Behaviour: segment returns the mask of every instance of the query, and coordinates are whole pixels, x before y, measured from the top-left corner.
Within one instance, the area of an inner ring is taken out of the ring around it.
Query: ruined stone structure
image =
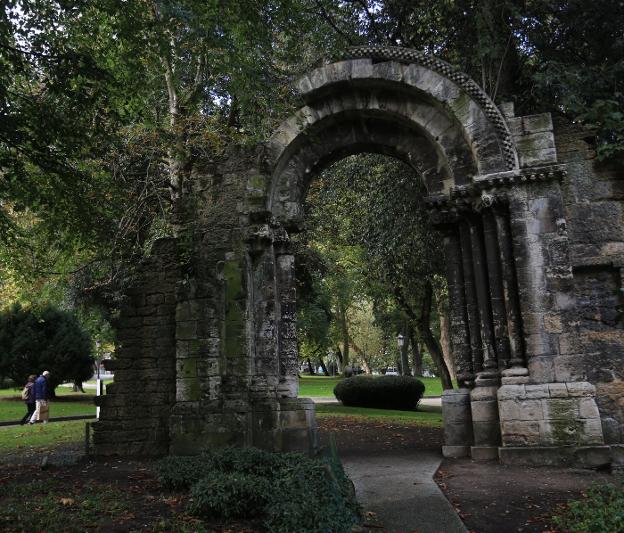
[[[198,453],[202,449],[230,444],[253,445],[275,450],[313,450],[315,446],[314,408],[310,400],[297,398],[297,348],[295,322],[294,260],[288,236],[301,228],[304,198],[311,180],[324,168],[344,156],[366,151],[391,155],[408,163],[425,182],[432,222],[443,231],[448,272],[452,345],[460,388],[443,395],[445,454],[511,462],[601,464],[620,460],[624,431],[623,333],[620,318],[624,261],[623,180],[613,172],[597,169],[590,146],[574,128],[554,124],[549,113],[515,118],[512,105],[497,107],[471,79],[439,60],[405,48],[354,48],[342,59],[312,71],[297,83],[304,105],[253,153],[239,151],[197,170],[187,195],[194,199],[185,231],[177,241],[159,242],[120,314],[115,381],[102,399],[101,420],[94,425],[94,444],[98,454]]]

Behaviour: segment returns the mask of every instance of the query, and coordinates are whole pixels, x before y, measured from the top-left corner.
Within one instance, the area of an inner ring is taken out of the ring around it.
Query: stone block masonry
[[[124,455],[155,456],[167,454],[169,450],[169,422],[170,410],[175,401],[176,297],[176,287],[181,275],[176,242],[172,238],[154,242],[150,257],[139,266],[137,279],[122,304],[119,315],[115,322],[117,341],[115,359],[106,362],[106,368],[115,371],[114,383],[106,385],[106,395],[96,397],[101,408],[99,421],[92,424],[95,452],[99,455]]]
[[[596,388],[588,382],[504,385],[498,389],[498,403],[502,442],[503,446],[575,446],[605,445],[599,413],[595,398]]]

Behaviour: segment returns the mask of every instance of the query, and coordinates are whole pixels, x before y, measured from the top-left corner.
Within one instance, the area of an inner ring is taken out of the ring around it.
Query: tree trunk
[[[452,352],[450,345],[448,310],[441,305],[438,305],[438,310],[440,322],[440,343],[442,350],[444,359],[452,379],[456,379],[454,355]]]
[[[412,324],[410,324],[408,330],[412,355],[412,367],[414,376],[422,376],[422,354],[419,348],[415,333],[414,328]]]
[[[394,287],[394,293],[400,306],[401,305],[409,317],[414,320],[420,337],[429,351],[435,364],[441,379],[443,389],[453,389],[452,381],[439,344],[432,332],[430,326],[430,320],[433,290],[431,282],[427,281],[421,306],[422,307],[420,317],[418,317],[414,311],[406,301],[399,287]]]
[[[408,376],[412,374],[410,369],[408,353],[409,343],[409,338],[407,334],[404,334],[404,340],[403,345],[400,350],[400,358],[401,362],[400,373],[403,376]]]
[[[314,375],[315,373],[315,371],[311,362],[310,358],[307,358],[307,362],[309,370],[310,375]]]
[[[417,322],[417,328],[420,336],[427,348],[438,370],[444,390],[453,389],[451,377],[448,369],[439,343],[433,334],[430,327],[430,319],[433,289],[430,282],[426,282],[425,293],[423,300],[423,305],[420,317]]]
[[[347,322],[346,311],[340,304],[338,307],[338,315],[342,336],[342,372],[344,373],[347,369],[350,363],[349,351],[350,349],[350,337]]]
[[[343,361],[343,357],[342,352],[340,348],[340,346],[336,346],[335,351],[336,349],[336,356],[337,372],[338,374],[342,374],[344,366]]]
[[[327,368],[323,359],[324,358],[320,356],[318,357],[319,363],[325,376],[329,376],[330,374]]]

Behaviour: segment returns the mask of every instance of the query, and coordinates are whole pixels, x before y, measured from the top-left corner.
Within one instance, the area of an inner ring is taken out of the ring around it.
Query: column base
[[[604,467],[612,463],[611,446],[587,446],[583,447],[567,446],[558,447],[502,447],[498,449],[501,464],[510,465],[551,466],[566,466],[586,468]]]
[[[443,457],[448,458],[461,458],[470,457],[470,446],[466,446],[450,445],[452,446],[442,445],[442,451]]]
[[[471,458],[476,461],[490,461],[499,459],[499,448],[492,446],[472,446],[470,449],[471,454]]]
[[[285,398],[278,400],[255,401],[244,410],[239,407],[234,411],[226,409],[204,412],[197,406],[194,413],[187,413],[183,416],[175,415],[171,417],[171,438],[169,452],[174,455],[191,455],[198,454],[205,450],[212,450],[230,446],[243,447],[251,446],[275,452],[299,452],[313,456],[318,452],[317,433],[314,404],[312,400],[307,398]]]

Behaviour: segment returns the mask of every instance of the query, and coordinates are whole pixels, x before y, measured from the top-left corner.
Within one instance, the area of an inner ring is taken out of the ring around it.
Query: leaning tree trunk
[[[427,281],[421,306],[422,307],[420,316],[418,316],[407,302],[403,295],[402,290],[398,287],[394,287],[394,293],[397,300],[410,318],[415,322],[418,333],[430,353],[441,379],[443,389],[453,389],[452,381],[441,350],[439,343],[431,331],[430,322],[433,289],[430,281]]]
[[[323,357],[319,356],[318,359],[322,370],[325,376],[329,376],[330,375],[323,359]]]
[[[439,343],[431,331],[430,322],[433,289],[430,282],[426,282],[425,291],[421,313],[421,315],[416,323],[419,334],[430,354],[438,370],[444,390],[453,389],[452,380]]]
[[[455,366],[454,357],[450,345],[448,311],[441,306],[438,306],[438,310],[440,322],[440,342],[444,359],[452,379],[456,379]]]

